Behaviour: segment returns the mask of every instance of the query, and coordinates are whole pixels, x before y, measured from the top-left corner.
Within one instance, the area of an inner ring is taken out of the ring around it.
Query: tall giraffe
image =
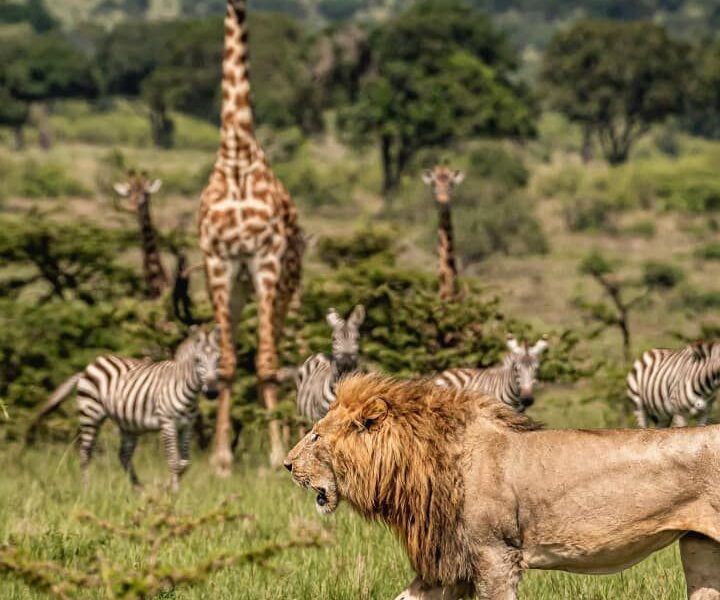
[[[143,259],[143,270],[147,297],[152,298],[159,297],[168,284],[168,278],[162,262],[158,246],[158,236],[151,217],[150,208],[151,195],[157,192],[160,188],[162,183],[160,179],[149,180],[146,172],[138,173],[130,171],[126,182],[116,183],[113,187],[120,196],[129,198],[129,208],[119,207],[128,212],[134,213],[137,217],[141,236]]]
[[[438,245],[439,267],[439,287],[440,297],[445,300],[453,298],[457,292],[457,274],[450,206],[450,199],[453,188],[464,180],[464,173],[458,170],[454,170],[445,165],[437,165],[431,170],[425,170],[422,177],[424,183],[432,188],[437,205],[438,213]]]
[[[223,383],[218,405],[213,457],[213,463],[218,474],[228,474],[232,463],[230,432],[231,389],[236,370],[234,331],[247,296],[254,289],[258,306],[258,342],[256,365],[260,395],[267,410],[272,412],[277,406],[278,337],[281,333],[289,303],[300,282],[304,239],[298,223],[296,208],[286,189],[273,173],[254,133],[250,91],[245,0],[227,0],[224,24],[224,55],[222,69],[221,143],[209,182],[202,194],[199,212],[200,245],[204,255],[208,287],[221,337],[220,371]],[[270,421],[271,465],[282,464],[284,451],[279,422]]]

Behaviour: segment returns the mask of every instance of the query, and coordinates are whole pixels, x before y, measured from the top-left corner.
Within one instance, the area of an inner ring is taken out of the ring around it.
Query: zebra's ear
[[[536,342],[536,344],[529,349],[529,354],[534,357],[540,357],[547,348],[549,344],[548,343],[548,335],[543,335],[541,339]]]
[[[363,322],[365,317],[365,310],[363,305],[359,304],[355,306],[355,307],[348,318],[348,323],[354,327],[358,329]]]
[[[361,408],[355,420],[359,432],[372,431],[382,423],[388,414],[388,404],[381,396],[372,396]]]
[[[337,312],[335,308],[330,308],[327,314],[326,319],[327,323],[334,329],[342,325],[344,321]]]
[[[434,175],[432,170],[426,169],[425,169],[422,174],[422,180],[426,185],[430,185],[433,183],[434,179]]]
[[[123,197],[127,197],[130,192],[130,185],[127,183],[121,182],[113,184],[113,188],[117,194]]]
[[[506,346],[510,352],[515,353],[521,353],[522,350],[515,337],[511,334],[507,334],[506,341]]]

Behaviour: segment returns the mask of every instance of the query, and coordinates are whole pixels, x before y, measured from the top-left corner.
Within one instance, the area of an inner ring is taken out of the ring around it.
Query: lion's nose
[[[292,472],[292,462],[287,460],[285,460],[283,464],[284,467],[290,472]]]

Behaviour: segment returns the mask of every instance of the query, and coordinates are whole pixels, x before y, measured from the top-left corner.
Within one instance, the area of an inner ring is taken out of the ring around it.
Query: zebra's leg
[[[79,451],[79,456],[83,487],[87,489],[89,482],[89,476],[88,469],[97,436],[105,418],[105,413],[98,414],[81,409],[80,416]]]
[[[133,466],[132,459],[137,443],[138,436],[134,433],[122,430],[121,433],[121,442],[119,452],[119,459],[123,468],[128,475],[131,483],[133,487],[138,488],[142,487]]]
[[[705,426],[707,423],[710,410],[708,409],[699,414],[698,418],[697,419],[697,425],[700,426]]]
[[[167,460],[171,475],[170,484],[170,488],[172,492],[177,492],[179,488],[180,466],[180,460],[178,446],[178,430],[174,421],[170,420],[161,422],[160,433],[165,451]]]
[[[688,424],[687,418],[683,415],[678,413],[673,416],[671,422],[671,427],[686,427]]]
[[[185,425],[178,429],[178,437],[179,453],[180,457],[179,462],[179,475],[181,476],[188,469],[190,462],[190,457],[193,425]]]
[[[635,410],[633,411],[636,418],[638,427],[643,428],[647,428],[648,426],[647,414],[644,408],[640,404],[636,404]]]

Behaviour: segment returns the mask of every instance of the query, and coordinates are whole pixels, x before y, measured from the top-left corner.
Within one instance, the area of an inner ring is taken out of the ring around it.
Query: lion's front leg
[[[522,571],[515,552],[507,548],[489,548],[479,553],[478,562],[475,569],[476,573],[474,584],[477,597],[483,600],[517,600],[517,591]]]
[[[688,600],[720,600],[720,544],[705,536],[691,532],[682,537],[680,541],[680,552],[686,580]]]
[[[473,594],[472,586],[468,584],[458,584],[450,586],[433,586],[426,583],[418,576],[408,587],[395,598],[395,600],[460,600],[464,598],[471,598]]]

